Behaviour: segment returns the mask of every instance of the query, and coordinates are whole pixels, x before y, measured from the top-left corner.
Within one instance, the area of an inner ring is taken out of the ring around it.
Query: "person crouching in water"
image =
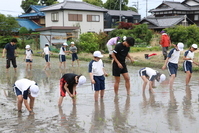
[[[81,75],[79,75],[72,73],[68,73],[64,74],[60,80],[60,95],[58,103],[58,106],[61,106],[63,99],[66,95],[66,91],[71,98],[72,98],[73,104],[76,104],[76,89],[77,85],[79,86],[84,84],[86,81],[86,77]]]
[[[149,90],[150,92],[154,93],[153,88],[155,85],[155,80],[161,83],[163,81],[167,78],[166,77],[164,74],[162,74],[155,70],[151,68],[147,67],[146,67],[144,68],[143,68],[139,70],[139,74],[143,81],[144,81],[143,86],[143,92],[145,92],[145,89],[148,82],[149,80]]]

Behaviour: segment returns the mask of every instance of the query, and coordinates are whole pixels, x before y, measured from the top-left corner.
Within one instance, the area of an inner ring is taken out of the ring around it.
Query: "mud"
[[[162,84],[156,83],[155,94],[150,94],[147,89],[144,94],[142,91],[142,81],[138,74],[140,67],[128,66],[129,72],[131,79],[131,95],[127,97],[123,78],[121,78],[121,82],[119,90],[119,96],[115,97],[113,89],[114,80],[112,76],[106,77],[106,89],[104,99],[94,103],[94,92],[91,86],[88,73],[88,62],[80,61],[80,67],[75,66],[73,69],[71,66],[71,61],[67,59],[67,69],[65,70],[58,68],[58,59],[54,58],[51,59],[51,69],[46,71],[42,70],[45,63],[43,57],[34,57],[33,70],[29,71],[25,71],[25,63],[22,57],[18,57],[17,60],[18,69],[16,74],[12,68],[10,68],[9,72],[5,72],[5,59],[1,58],[0,71],[1,75],[0,82],[1,85],[0,90],[0,132],[7,133],[35,133],[39,132],[52,133],[101,133],[129,133],[170,132],[174,133],[180,132],[184,133],[191,132],[195,133],[199,131],[199,116],[198,77],[198,73],[194,72],[189,86],[185,86],[185,72],[179,72],[173,87],[175,91],[169,91],[169,87],[166,83]],[[21,78],[26,78],[34,80],[37,82],[40,88],[40,93],[35,102],[34,110],[35,114],[30,116],[28,112],[23,105],[23,113],[18,113],[16,107],[16,97],[12,90],[12,86],[16,80]],[[67,72],[72,72],[85,75],[87,77],[87,81],[84,85],[77,89],[77,104],[73,105],[71,100],[67,95],[63,101],[63,105],[60,109],[57,105],[59,94],[59,80],[62,74]],[[111,76],[111,64],[105,64],[105,68]],[[167,70],[164,71],[157,69],[158,70],[168,75]]]

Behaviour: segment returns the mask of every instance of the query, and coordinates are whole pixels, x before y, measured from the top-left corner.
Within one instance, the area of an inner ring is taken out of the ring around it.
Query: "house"
[[[88,32],[95,32],[97,33],[104,30],[104,15],[107,11],[106,9],[86,3],[87,2],[73,1],[69,1],[65,0],[63,2],[46,7],[42,8],[40,11],[45,13],[45,27],[43,28],[36,29],[36,31],[39,31],[41,35],[40,37],[41,43],[41,47],[44,47],[45,43],[48,42],[51,44],[61,43],[66,42],[66,40],[71,38],[72,37],[78,37],[80,34]]]
[[[199,26],[199,0],[184,0],[183,2],[165,1],[164,1],[158,6],[154,9],[152,9],[148,12],[152,13],[152,16],[148,16],[140,21],[141,24],[145,23],[148,24],[150,29],[162,30],[162,29],[170,27],[177,25],[185,25],[195,24]]]
[[[31,5],[30,6],[24,14],[18,16],[18,18],[16,19],[18,22],[20,26],[21,27],[25,27],[29,30],[35,31],[35,29],[42,28],[44,25],[45,27],[45,14],[42,12],[40,12],[40,9],[45,7],[47,6]]]
[[[141,18],[140,14],[139,14],[136,12],[130,10],[126,11],[122,10],[123,11],[117,10],[108,10],[107,14],[106,12],[105,15],[105,27],[104,25],[105,30],[110,28],[114,28],[114,27],[118,26],[118,23],[120,20],[124,22],[133,23],[137,23],[139,22]]]

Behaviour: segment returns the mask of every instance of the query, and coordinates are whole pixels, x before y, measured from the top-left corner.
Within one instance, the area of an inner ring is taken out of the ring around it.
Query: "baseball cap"
[[[68,46],[68,44],[67,43],[63,43],[64,46]]]
[[[71,44],[76,44],[73,42],[71,42]]]
[[[45,43],[45,46],[49,46],[49,43]]]
[[[191,48],[192,46],[195,50],[196,49],[198,48],[197,44],[192,44]]]
[[[84,76],[80,76],[78,80],[78,82],[77,86],[83,85],[86,81],[86,77]]]
[[[178,46],[179,51],[183,51],[184,45],[184,44],[180,42],[177,44],[177,48]]]
[[[93,54],[94,57],[102,58],[103,56],[100,51],[95,51]]]
[[[39,92],[39,87],[38,86],[34,84],[35,85],[31,85],[30,88],[30,93],[32,97],[37,97]]]
[[[123,41],[125,41],[127,37],[125,36],[123,36]]]
[[[159,81],[160,83],[164,81],[166,78],[167,77],[163,74],[160,75],[160,80]]]
[[[160,33],[165,33],[165,31],[161,31]]]
[[[25,49],[26,48],[30,48],[30,45],[26,45]]]

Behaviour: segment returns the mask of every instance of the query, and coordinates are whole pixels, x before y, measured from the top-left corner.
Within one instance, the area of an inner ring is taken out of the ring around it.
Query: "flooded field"
[[[5,59],[1,58],[0,71],[1,75],[0,80],[0,132],[5,133],[36,133],[42,132],[47,133],[126,133],[195,133],[199,133],[199,96],[198,98],[199,80],[198,73],[194,72],[189,86],[185,86],[185,72],[179,72],[173,87],[175,91],[169,91],[169,85],[156,83],[155,94],[150,94],[147,89],[145,94],[142,93],[142,80],[138,75],[138,71],[141,67],[128,66],[129,72],[131,79],[131,95],[126,97],[126,92],[123,78],[122,78],[119,90],[119,96],[115,97],[113,89],[114,80],[112,76],[106,77],[106,89],[104,99],[98,102],[94,102],[94,92],[92,89],[88,73],[88,62],[80,61],[80,67],[71,68],[71,60],[67,60],[67,69],[65,70],[58,68],[58,58],[51,58],[51,69],[46,71],[43,70],[45,62],[43,57],[34,57],[33,70],[29,71],[25,71],[25,63],[22,57],[18,57],[17,60],[18,69],[16,74],[11,67],[8,73],[5,72]],[[23,109],[24,113],[17,113],[16,98],[12,90],[12,86],[16,80],[22,78],[26,78],[35,80],[40,88],[40,93],[35,102],[34,110],[35,114],[31,116],[23,104]],[[70,97],[66,96],[60,109],[57,105],[59,94],[59,79],[65,72],[72,72],[78,74],[82,74],[87,77],[87,81],[84,85],[77,89],[77,104],[73,105]],[[111,75],[111,64],[105,64],[106,71]],[[166,74],[168,79],[167,69],[164,71],[156,69]]]

